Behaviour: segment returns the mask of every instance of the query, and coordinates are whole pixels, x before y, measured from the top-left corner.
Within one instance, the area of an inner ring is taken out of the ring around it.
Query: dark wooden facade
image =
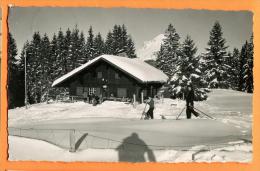
[[[142,94],[143,94],[143,98],[147,98],[149,96],[153,96],[157,94],[158,90],[164,83],[155,82],[145,83],[122,70],[110,63],[102,59],[101,59],[70,78],[58,86],[61,87],[69,87],[70,95],[77,96],[83,96],[93,94],[104,97],[132,98],[135,95],[137,101],[141,101]]]

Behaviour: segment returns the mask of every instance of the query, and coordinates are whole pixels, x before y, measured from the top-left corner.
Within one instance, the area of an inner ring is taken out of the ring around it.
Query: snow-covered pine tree
[[[156,54],[157,57],[155,63],[157,68],[161,70],[167,75],[169,76],[172,75],[170,68],[171,68],[168,62],[168,59],[166,57],[166,55],[165,55],[163,46],[161,44],[160,49]]]
[[[113,54],[114,50],[113,45],[114,40],[113,39],[113,35],[111,31],[109,31],[106,38],[105,45],[105,54]]]
[[[72,30],[71,37],[71,41],[69,49],[68,64],[69,70],[70,71],[74,69],[78,66],[77,62],[80,57],[80,53],[79,55],[80,49],[80,41],[79,43],[80,39],[79,30],[76,25],[74,29]]]
[[[129,34],[127,41],[126,51],[126,55],[130,58],[136,58],[137,57],[135,51],[135,45],[130,35]]]
[[[243,46],[242,46],[240,55],[239,60],[239,77],[238,90],[240,91],[244,91],[244,87],[245,83],[244,76],[245,72],[244,71],[244,67],[247,61],[248,51],[248,45],[249,47],[247,40]]]
[[[59,75],[57,71],[59,71],[60,66],[58,65],[60,65],[60,61],[59,57],[60,57],[58,46],[58,42],[56,34],[54,34],[50,43],[50,61],[52,61],[51,65],[51,69],[49,74],[50,80],[54,81],[57,76]]]
[[[253,36],[252,36],[249,41],[248,46],[247,45],[245,49],[246,51],[246,61],[244,65],[243,66],[243,78],[244,82],[243,91],[245,91],[249,93],[253,93],[253,88],[254,90],[253,83],[253,53],[254,55],[253,48],[254,48],[253,41]]]
[[[35,32],[33,35],[33,39],[30,43],[30,45],[27,50],[27,54],[26,58],[27,64],[27,84],[29,91],[29,101],[31,104],[40,102],[41,98],[41,79],[40,81],[41,75],[41,65],[42,67],[41,60],[41,37],[39,32]]]
[[[20,66],[24,68],[25,64],[25,56],[26,58],[26,81],[27,79],[26,83],[24,81],[24,85],[26,84],[27,90],[27,103],[31,104],[36,103],[35,96],[34,97],[35,93],[35,77],[33,74],[33,72],[35,72],[34,52],[35,48],[32,46],[34,46],[33,41],[31,41],[25,44],[23,51],[24,49],[24,53],[25,52],[23,56],[21,56],[21,64],[24,64],[23,66]]]
[[[18,69],[19,73],[18,77],[17,82],[19,89],[19,93],[16,93],[20,96],[17,99],[18,104],[14,107],[18,107],[26,105],[25,104],[25,59],[26,55],[28,52],[27,53],[28,48],[30,45],[28,41],[27,40],[23,47],[19,57],[18,64]],[[27,87],[27,91],[28,93],[28,89]],[[28,97],[28,94],[27,95]]]
[[[78,50],[79,48],[78,54],[78,58],[76,63],[76,67],[78,67],[87,62],[86,55],[86,51],[85,47],[86,49],[85,41],[85,37],[83,31],[82,33],[81,31],[80,36],[78,44]]]
[[[115,25],[113,29],[112,35],[113,39],[113,43],[112,44],[113,48],[112,49],[114,50],[113,54],[115,55],[124,56],[128,55],[126,53],[128,47],[127,46],[127,38],[128,40],[127,30],[125,26],[126,25]]]
[[[189,82],[194,86],[195,96],[195,100],[205,100],[207,97],[206,93],[209,92],[204,88],[206,87],[206,83],[202,76],[201,77],[202,73],[200,69],[199,62],[200,58],[196,56],[197,48],[195,45],[194,41],[192,40],[190,36],[187,36],[184,41],[181,45],[180,50],[180,55],[178,58],[177,62],[177,66],[178,70],[175,73],[172,80],[170,81],[171,87],[170,92],[172,93],[173,97],[183,98],[185,93],[185,89]]]
[[[227,64],[225,65],[229,67],[226,68],[226,73],[230,76],[226,78],[228,79],[227,82],[227,88],[232,88],[231,77],[233,76],[232,73],[233,68],[232,67],[232,63],[235,61],[232,61],[233,57],[231,52],[229,50],[224,58],[224,62],[223,63]]]
[[[128,42],[130,36],[127,33],[127,29],[125,25],[123,24],[121,27],[120,24],[118,28],[119,30],[119,49],[118,54],[122,53],[126,53],[127,57],[128,56],[127,52],[129,47],[128,46]],[[133,40],[130,38],[131,40],[129,41]],[[121,34],[120,32],[121,29]]]
[[[123,53],[124,51],[124,47],[121,47],[120,44],[121,43],[120,38],[122,33],[121,26],[119,25],[114,25],[112,32],[113,41],[112,44],[113,50],[112,54],[114,55],[118,55],[119,53]]]
[[[227,53],[226,50],[229,47],[225,45],[226,41],[223,37],[222,27],[218,21],[216,21],[211,31],[210,30],[210,35],[208,44],[208,48],[206,48],[207,54],[206,52],[205,59],[204,59],[206,63],[205,73],[205,79],[207,80],[209,89],[210,88],[229,88],[228,77],[229,79],[228,71],[230,67],[226,62]]]
[[[128,34],[127,33],[127,29],[125,25],[114,25],[114,26],[111,33],[111,31],[109,31],[106,37],[105,45],[105,49],[104,53],[107,54],[109,54],[121,56],[132,58],[135,58],[136,56],[135,49],[135,45],[130,35]]]
[[[86,45],[86,55],[87,61],[90,60],[94,59],[94,46],[93,48],[94,42],[94,36],[92,27],[91,25],[88,31],[88,35]]]
[[[104,54],[105,50],[105,44],[103,39],[100,33],[99,33],[95,36],[93,44],[94,54],[93,53],[94,58],[99,56],[103,54]]]
[[[66,66],[64,61],[65,61],[67,56],[66,57],[65,48],[65,37],[63,31],[60,29],[59,28],[57,39],[57,50],[56,63],[57,67],[56,67],[54,72],[56,73],[54,74],[56,78],[58,78],[65,74],[66,74],[66,69],[65,71]]]
[[[178,58],[179,50],[179,45],[180,45],[179,41],[180,37],[176,31],[172,24],[169,24],[167,29],[165,32],[165,39],[163,39],[163,42],[158,53],[157,52],[156,66],[171,78],[172,78],[177,68],[176,67],[176,62]]]
[[[68,28],[66,32],[65,38],[64,41],[64,57],[66,58],[63,58],[63,64],[65,69],[65,73],[67,73],[71,71],[72,69],[73,64],[74,60],[73,62],[73,57],[72,40],[72,33],[70,29]]]
[[[239,72],[239,61],[240,53],[238,49],[236,48],[234,48],[232,53],[228,53],[229,58],[228,58],[229,60],[227,61],[229,66],[230,66],[230,69],[228,71],[230,76],[229,79],[230,88],[235,89],[233,90],[237,90],[238,88]]]
[[[39,59],[41,64],[40,65],[41,75],[39,79],[40,79],[40,90],[41,102],[46,101],[47,95],[52,83],[52,81],[50,75],[52,71],[52,66],[53,62],[51,58],[51,48],[49,39],[47,35],[48,34],[44,34],[41,41],[41,51],[40,49],[41,58]]]
[[[18,62],[16,58],[17,54],[17,49],[16,42],[11,33],[8,33],[8,107],[10,108],[14,108],[16,105],[16,100],[17,90],[19,91],[18,87],[17,86],[17,80],[19,73],[17,63]]]

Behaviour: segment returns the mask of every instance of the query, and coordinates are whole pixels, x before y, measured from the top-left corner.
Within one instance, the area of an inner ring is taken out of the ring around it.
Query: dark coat
[[[195,99],[194,90],[193,89],[189,90],[187,88],[185,99],[186,97],[186,105],[189,106],[193,106],[194,104],[194,97]]]
[[[154,101],[152,97],[151,99],[148,103],[150,107],[150,108],[154,108]]]

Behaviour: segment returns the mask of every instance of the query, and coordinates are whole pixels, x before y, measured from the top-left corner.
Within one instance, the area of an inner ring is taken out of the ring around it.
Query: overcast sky
[[[112,29],[114,24],[125,24],[129,33],[132,37],[136,45],[136,49],[142,47],[144,41],[147,41],[164,32],[170,22],[172,23],[183,40],[183,39],[188,33],[196,43],[199,52],[204,52],[209,38],[209,33],[215,21],[218,20],[222,26],[227,43],[230,46],[229,51],[236,47],[240,49],[242,45],[252,35],[252,21],[253,13],[244,11],[234,12],[217,11],[195,10],[172,10],[148,9],[106,8],[24,8],[14,7],[10,10],[9,19],[9,28],[11,32],[16,40],[19,52],[26,40],[30,40],[34,31],[38,31],[42,34],[47,33],[50,37],[60,29],[60,28],[65,31],[68,27],[72,28],[77,24],[79,29],[83,31],[86,36],[90,25],[93,27],[94,33],[100,32],[103,36],[105,38],[108,31]]]

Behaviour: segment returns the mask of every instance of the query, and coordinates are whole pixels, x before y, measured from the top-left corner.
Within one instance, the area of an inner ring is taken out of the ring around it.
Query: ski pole
[[[212,119],[216,119],[215,118],[210,116],[204,112],[194,107],[193,106],[194,109],[200,112],[206,116]]]
[[[176,120],[178,120],[180,116],[183,112],[186,107],[184,107],[181,111],[176,118]]]
[[[144,119],[143,118],[144,113],[145,115],[145,111],[147,104],[147,103],[146,101],[145,107],[142,113],[140,120]]]

